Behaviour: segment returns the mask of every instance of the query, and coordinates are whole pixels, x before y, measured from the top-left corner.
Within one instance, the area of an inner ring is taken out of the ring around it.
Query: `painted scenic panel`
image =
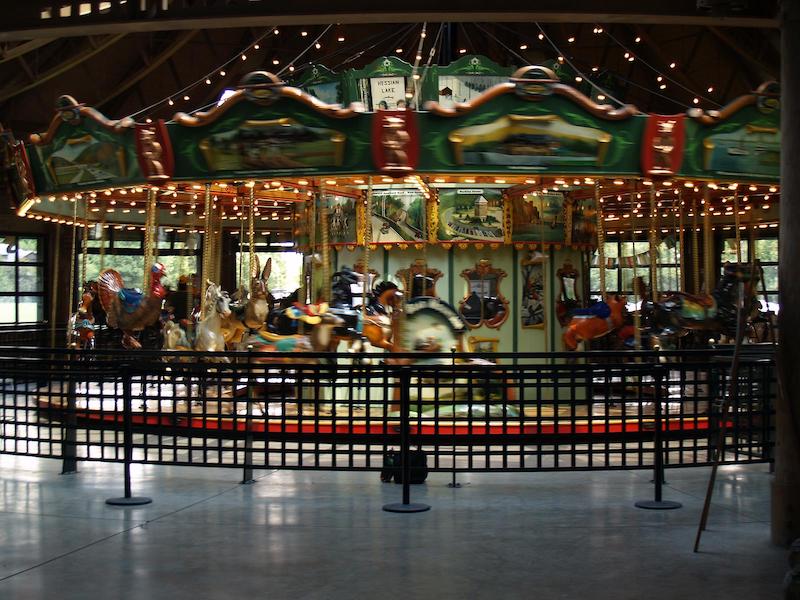
[[[328,212],[328,243],[333,244],[352,244],[357,242],[357,223],[356,202],[354,198],[339,196],[326,196],[323,201],[327,202]],[[321,230],[322,214],[322,207],[318,207],[317,212],[317,241],[322,242]]]
[[[504,237],[503,220],[503,200],[499,189],[464,188],[460,189],[444,190],[440,193],[438,240],[446,241],[502,242]]]
[[[234,129],[216,133],[200,141],[199,147],[211,171],[245,171],[257,169],[279,169],[341,165],[346,135],[331,129],[304,126],[289,117],[270,120],[249,120]]]
[[[590,167],[602,165],[612,136],[601,129],[570,124],[558,115],[527,116],[510,114],[502,116],[489,123],[465,127],[452,131],[449,136],[457,164],[468,165],[500,165],[512,167],[551,167],[572,166]]]
[[[66,140],[58,149],[49,153],[41,147],[37,147],[50,176],[57,185],[67,185],[97,182],[125,177],[126,172],[125,149],[114,142],[99,140],[89,133],[84,136]]]
[[[512,201],[512,242],[564,242],[564,225],[565,221],[564,196],[561,192],[530,194],[514,197]]]
[[[417,190],[375,190],[372,195],[371,212],[372,242],[379,243],[426,241],[427,237],[425,198]]]

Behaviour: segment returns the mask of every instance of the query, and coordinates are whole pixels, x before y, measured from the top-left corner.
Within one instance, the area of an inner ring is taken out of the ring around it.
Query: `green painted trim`
[[[518,250],[512,246],[512,261],[513,265],[512,280],[512,286],[514,297],[512,301],[512,317],[513,321],[512,334],[512,351],[516,354],[519,350],[519,331],[521,326],[520,322],[519,299],[521,296],[519,288],[519,261]],[[513,360],[513,364],[517,364],[516,356]]]
[[[452,305],[450,306],[455,306],[454,301],[454,282],[455,278],[454,267],[454,250],[452,245],[448,251],[448,271],[449,275],[448,282],[448,302]]]

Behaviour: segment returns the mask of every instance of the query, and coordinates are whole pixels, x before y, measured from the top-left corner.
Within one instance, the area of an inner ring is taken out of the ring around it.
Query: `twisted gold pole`
[[[84,217],[84,225],[82,235],[82,253],[81,274],[79,284],[79,288],[82,288],[87,279],[88,242],[88,205],[89,201],[87,197],[84,201],[83,213]]]
[[[737,264],[742,264],[741,239],[740,225],[741,221],[739,211],[740,209],[738,191],[738,187],[734,192],[734,210],[735,232],[735,247],[737,259]]]
[[[372,240],[372,221],[371,217],[373,188],[373,180],[371,174],[368,178],[368,186],[366,198],[366,205],[365,216],[366,222],[364,230],[363,265],[364,276],[362,290],[362,318],[366,318],[368,288],[370,281],[369,272],[370,244]]]
[[[600,292],[601,300],[605,299],[606,289],[606,276],[605,251],[604,246],[605,242],[604,217],[602,205],[602,200],[600,197],[600,184],[598,179],[595,184],[594,194],[595,198],[596,213],[597,219],[597,238],[598,244],[597,248],[600,286]]]
[[[703,213],[704,217],[703,222],[704,250],[704,279],[705,293],[710,294],[714,284],[714,275],[713,271],[714,257],[714,250],[711,218],[710,193],[710,189],[707,184],[704,187],[704,209]]]
[[[323,263],[322,268],[322,274],[321,297],[318,301],[323,301],[327,300],[329,296],[328,291],[330,283],[330,256],[329,235],[328,202],[324,194],[324,189],[320,187],[319,193],[321,232],[322,258]]]
[[[649,260],[651,298],[654,303],[657,301],[658,257],[657,249],[658,247],[658,215],[655,191],[651,185],[649,197],[650,211],[649,245],[650,261]]]
[[[249,202],[248,227],[249,265],[250,263],[250,280],[259,277],[258,268],[256,264],[255,231],[255,217],[254,213],[255,209],[255,194],[254,190],[255,186],[250,187]]]
[[[698,207],[696,198],[692,198],[692,212],[693,216],[692,227],[692,259],[693,265],[693,294],[700,294],[700,268],[699,245]]]
[[[678,250],[679,270],[679,291],[686,292],[685,259],[685,227],[683,210],[682,191],[679,194],[677,210],[678,220]]]
[[[201,315],[205,314],[206,305],[205,294],[208,280],[210,276],[211,255],[213,234],[212,229],[212,212],[211,187],[209,183],[205,183],[204,210],[204,221],[203,238],[202,259],[200,289],[201,291]]]

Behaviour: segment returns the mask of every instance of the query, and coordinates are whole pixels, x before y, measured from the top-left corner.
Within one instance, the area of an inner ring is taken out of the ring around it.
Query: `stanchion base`
[[[407,504],[399,503],[391,503],[383,506],[383,510],[388,512],[403,513],[414,513],[428,511],[431,507],[428,505],[420,503],[411,503]]]
[[[664,510],[677,509],[682,507],[681,503],[673,501],[663,501],[650,500],[646,501],[639,501],[635,502],[635,506],[638,508],[653,510]]]
[[[147,504],[152,503],[152,499],[147,497],[119,497],[117,498],[112,498],[105,500],[106,504],[117,506],[134,506],[143,505]]]
[[[240,481],[241,486],[242,485],[251,485],[256,483],[256,480],[254,479],[247,479]]]
[[[462,486],[462,484],[458,482],[452,482],[447,484],[447,487],[452,488],[461,488]]]

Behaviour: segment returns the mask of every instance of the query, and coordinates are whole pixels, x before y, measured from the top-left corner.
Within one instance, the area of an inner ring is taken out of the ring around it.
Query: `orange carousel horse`
[[[567,325],[562,337],[566,349],[572,351],[576,350],[580,342],[596,339],[618,329],[623,325],[626,308],[626,296],[613,295],[589,308],[574,314]]]

